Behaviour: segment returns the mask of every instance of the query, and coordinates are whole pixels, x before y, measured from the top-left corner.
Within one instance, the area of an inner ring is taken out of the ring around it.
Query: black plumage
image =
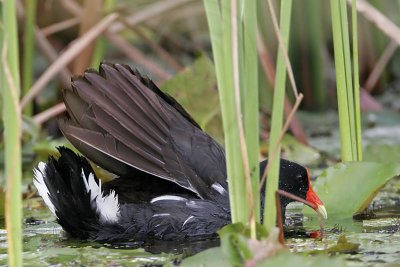
[[[213,200],[219,202],[219,198],[210,187],[213,183],[219,183],[223,188],[227,188],[224,150],[217,142],[200,129],[198,125],[178,103],[171,97],[163,93],[151,82],[125,65],[117,65],[102,64],[99,73],[89,71],[82,77],[76,77],[72,79],[72,91],[65,91],[64,99],[70,118],[60,121],[60,129],[68,140],[80,151],[86,156],[100,166],[115,174],[128,176],[132,173],[129,167],[131,167],[174,182],[187,189],[196,193],[199,197]],[[125,165],[121,168],[121,162]]]
[[[229,198],[224,150],[215,140],[205,133],[189,114],[170,96],[161,92],[152,81],[125,65],[102,63],[99,72],[89,70],[82,76],[72,78],[72,90],[64,90],[64,99],[67,109],[67,115],[59,121],[60,128],[66,138],[82,153],[96,164],[118,176],[115,180],[101,185],[87,161],[66,148],[59,148],[61,156],[58,160],[50,158],[47,164],[40,165],[36,171],[36,179],[35,183],[46,202],[57,216],[57,220],[70,235],[77,238],[101,241],[144,240],[152,238],[166,240],[205,238],[214,235],[217,230],[230,222]],[[281,160],[280,188],[307,200],[311,194],[316,208],[323,205],[310,187],[308,174],[305,168],[293,162]],[[282,197],[281,203],[283,210],[292,200]],[[260,163],[261,174],[266,165],[265,161]]]

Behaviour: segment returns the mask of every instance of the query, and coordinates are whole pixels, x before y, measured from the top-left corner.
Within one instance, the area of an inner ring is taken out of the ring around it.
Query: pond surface
[[[328,219],[326,226],[325,236],[323,240],[308,238],[288,238],[286,241],[291,251],[302,252],[308,252],[316,250],[322,251],[335,245],[340,235],[344,233],[349,242],[359,244],[358,249],[334,254],[345,259],[349,266],[400,266],[400,215],[399,194],[393,198],[393,194],[387,194],[383,192],[379,194],[370,207],[376,206],[380,202],[388,202],[392,201],[398,204],[394,206],[388,206],[374,210],[369,210],[366,214],[354,219],[337,220],[333,219]],[[309,231],[318,229],[318,221],[304,221],[305,229]],[[399,179],[395,183],[400,184]]]
[[[61,228],[55,221],[54,217],[42,203],[41,198],[33,198],[24,201],[24,260],[25,266],[148,266],[177,265],[183,258],[219,244],[219,240],[210,240],[179,244],[164,242],[158,242],[146,244],[136,243],[128,243],[115,245],[105,245],[69,240],[65,237]],[[323,240],[310,238],[299,235],[287,237],[286,242],[291,251],[302,253],[313,253],[322,252],[327,248],[335,245],[340,235],[345,234],[349,242],[360,244],[357,250],[343,251],[332,256],[344,258],[349,266],[400,266],[400,178],[395,178],[390,181],[378,194],[366,213],[354,219],[338,220],[329,217],[325,227],[326,232]],[[373,119],[385,124],[378,127],[370,127],[364,131],[365,158],[373,161],[400,160],[400,127],[392,120],[400,121],[398,114],[388,116],[384,114],[366,116],[366,123]],[[340,151],[336,117],[328,113],[326,117],[320,117],[320,121],[313,117],[303,119],[304,124],[317,132],[309,132],[310,142],[317,150],[327,154],[329,158],[338,158]],[[289,233],[307,233],[318,230],[320,226],[316,217],[308,218],[303,216],[301,212],[302,206],[297,204],[289,207],[287,220]],[[4,225],[0,225],[0,266],[7,266],[7,246]],[[317,168],[311,169],[314,177],[321,171]]]
[[[218,246],[219,240],[210,240],[179,244],[166,242],[156,242],[151,244],[129,243],[113,245],[105,245],[69,240],[65,237],[60,226],[54,222],[54,218],[46,208],[37,206],[41,203],[39,197],[25,201],[24,217],[26,221],[24,232],[24,258],[25,266],[161,266],[165,264],[173,266],[179,264],[182,258],[196,253],[209,247]],[[393,188],[400,188],[400,179],[394,179],[381,191],[370,206],[369,212],[359,218],[336,221],[332,219],[328,220],[325,227],[326,232],[324,239],[307,238],[301,235],[296,237],[287,237],[286,242],[291,251],[302,252],[311,252],[322,251],[329,247],[335,245],[340,235],[344,232],[348,241],[359,244],[358,250],[338,253],[335,257],[345,258],[349,266],[386,266],[400,265],[400,195],[393,192]],[[302,206],[296,204],[289,207],[287,220],[289,233],[301,233],[319,230],[319,221],[314,217],[310,218],[304,217],[301,213]],[[7,247],[5,230],[0,230],[0,265],[7,266]]]

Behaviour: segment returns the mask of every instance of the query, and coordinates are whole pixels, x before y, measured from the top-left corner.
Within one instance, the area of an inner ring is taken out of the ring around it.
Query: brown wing
[[[87,71],[83,76],[72,78],[72,90],[65,91],[64,98],[69,117],[60,121],[60,129],[69,141],[79,150],[98,165],[112,172],[125,177],[131,173],[139,170],[173,182],[195,193],[202,198],[225,202],[227,198],[227,190],[225,157],[223,148],[213,139],[201,130],[199,126],[185,110],[171,97],[163,93],[147,78],[134,71],[127,66],[117,64],[113,65],[103,63],[100,67],[100,72]]]

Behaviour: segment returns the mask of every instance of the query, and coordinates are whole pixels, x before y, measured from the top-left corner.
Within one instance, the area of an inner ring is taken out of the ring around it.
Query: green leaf
[[[400,145],[378,144],[369,144],[365,149],[364,154],[365,154],[364,158],[366,161],[387,162],[400,162]]]
[[[218,231],[218,233],[221,239],[230,234],[235,234],[240,233],[244,235],[249,238],[250,236],[250,231],[249,226],[245,226],[241,223],[236,223],[232,224],[229,224],[225,226]],[[265,228],[261,223],[256,223],[256,230],[257,238],[260,239],[265,239],[269,237],[268,232]]]
[[[311,257],[310,256],[300,255],[289,252],[285,252],[279,254],[276,256],[271,257],[254,266],[261,267],[273,267],[277,266],[284,267],[300,266],[304,267],[313,266],[336,267],[347,266],[345,261],[340,258],[335,258],[324,255],[320,255]],[[184,267],[191,266],[213,267],[216,266],[221,267],[230,266],[228,267],[235,266],[230,263],[225,258],[221,256],[222,252],[220,247],[216,247],[204,251],[194,256],[188,258],[184,260],[180,266]]]
[[[249,249],[247,244],[247,240],[249,235],[249,230],[244,227],[242,223],[237,223],[233,224],[229,224],[217,232],[220,236],[221,240],[221,249],[224,256],[234,265],[242,265],[244,261],[251,259],[253,257],[252,253]]]
[[[303,267],[314,266],[335,267],[340,266],[347,266],[346,262],[339,258],[334,258],[323,255],[315,256],[317,257],[312,257],[301,255],[294,254],[289,252],[285,253],[282,253],[274,257],[269,258],[262,263],[255,265],[258,267],[273,267],[278,266],[282,267],[289,266],[287,267],[297,266],[301,266]]]
[[[351,242],[348,241],[345,234],[341,234],[338,239],[336,245],[331,247],[327,250],[327,252],[332,253],[349,253],[356,252],[358,249],[360,245],[359,243],[355,243]]]
[[[222,251],[220,247],[215,247],[217,248],[212,248],[204,251],[186,259],[182,261],[181,265],[179,266],[184,267],[191,267],[195,266],[210,267],[216,267],[214,266],[223,267],[230,267],[232,266],[230,262],[222,256]]]
[[[342,218],[348,218],[363,211],[369,204],[375,196],[380,188],[390,179],[400,174],[400,163],[394,163],[360,162],[348,162],[338,164],[325,170],[313,185],[314,190],[324,203],[328,213],[328,217],[337,219]],[[307,207],[305,211],[306,214],[316,213]]]
[[[264,226],[260,224],[256,224],[256,230],[258,239],[250,239],[250,227],[248,226],[244,227],[242,223],[237,223],[224,226],[218,233],[221,239],[221,249],[224,256],[234,266],[247,265],[253,266],[258,262],[287,250],[279,241],[279,229],[276,227],[272,228],[271,234],[269,236]]]

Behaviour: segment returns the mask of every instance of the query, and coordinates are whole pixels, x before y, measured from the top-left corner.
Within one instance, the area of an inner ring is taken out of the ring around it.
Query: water
[[[66,238],[60,226],[54,222],[54,218],[46,208],[39,205],[40,199],[36,198],[25,201],[24,217],[26,222],[24,226],[24,262],[26,266],[160,266],[166,263],[174,265],[179,264],[182,258],[192,255],[209,247],[217,246],[220,242],[216,239],[212,240],[199,241],[192,243],[155,242],[145,244],[132,242],[128,243],[108,245],[84,242],[76,240],[70,240]],[[350,266],[400,265],[400,204],[400,197],[398,193],[393,193],[392,189],[400,186],[400,180],[393,181],[382,190],[370,206],[371,210],[366,214],[353,219],[339,220],[329,219],[326,224],[326,232],[323,240],[306,237],[309,233],[319,229],[319,223],[316,219],[303,218],[301,211],[301,205],[293,205],[288,211],[289,218],[287,220],[289,233],[286,242],[291,251],[312,253],[321,252],[334,245],[341,234],[345,234],[349,242],[358,243],[360,248],[353,251],[333,253],[332,257],[344,257]],[[5,230],[0,230],[0,265],[6,266],[7,262],[7,253],[6,234]]]
[[[50,213],[47,208],[42,206],[42,202],[40,198],[24,200],[24,217],[26,221],[24,225],[24,262],[26,266],[160,266],[165,263],[174,265],[179,263],[183,257],[189,256],[209,247],[217,246],[220,242],[216,239],[187,243],[153,242],[146,244],[132,242],[130,243],[107,245],[70,240],[65,237],[60,226],[54,223],[55,219]],[[359,245],[357,249],[351,249],[347,251],[331,252],[332,257],[343,257],[350,266],[400,266],[400,179],[393,179],[379,193],[366,213],[353,219],[336,220],[330,216],[325,226],[326,232],[323,240],[306,237],[309,233],[319,229],[319,221],[309,218],[303,218],[300,205],[295,205],[288,209],[289,220],[287,219],[289,233],[286,239],[287,245],[291,251],[302,253],[327,253],[326,249],[335,245],[342,234],[347,237],[348,241]],[[393,126],[389,129],[380,127],[384,130],[372,129],[364,131],[365,145],[374,144],[386,145],[384,154],[381,147],[370,152],[371,160],[379,160],[379,156],[383,156],[383,160],[399,158],[398,150],[394,147],[400,143],[398,126]],[[318,150],[334,155],[338,153],[338,137],[334,134],[327,136],[315,137],[310,141]],[[7,252],[6,233],[4,229],[4,218],[0,218],[0,266],[5,266],[7,262]]]

